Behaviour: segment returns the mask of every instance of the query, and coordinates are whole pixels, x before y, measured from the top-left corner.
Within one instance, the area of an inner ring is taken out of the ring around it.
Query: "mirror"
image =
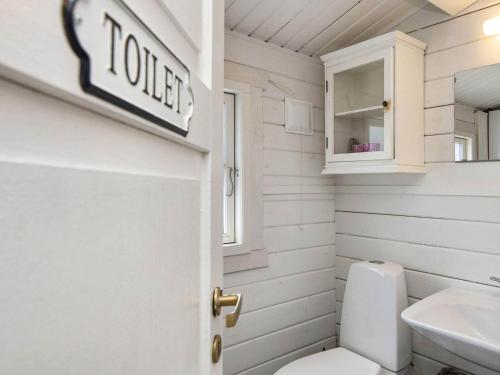
[[[477,161],[500,160],[500,64],[496,64],[479,68],[463,71],[455,74],[455,122],[454,145],[455,161]]]

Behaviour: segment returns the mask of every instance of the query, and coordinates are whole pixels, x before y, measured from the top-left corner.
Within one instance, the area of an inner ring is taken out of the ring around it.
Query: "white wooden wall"
[[[333,178],[319,177],[324,161],[324,101],[323,70],[319,61],[243,36],[228,32],[225,41],[225,78],[246,83],[262,90],[263,136],[263,160],[264,243],[268,256],[268,267],[226,274],[224,278],[225,292],[242,292],[244,296],[243,312],[235,328],[226,329],[224,333],[224,374],[271,374],[287,363],[297,358],[335,345],[335,317],[334,212],[334,195]],[[314,136],[306,136],[284,133],[284,100],[285,96],[312,102],[314,106]]]
[[[462,70],[500,62],[500,40],[482,36],[482,21],[500,14],[500,1],[479,1],[465,15],[452,19],[428,6],[396,28],[428,43],[425,59],[425,157],[429,172],[422,176],[345,176],[337,178],[335,183],[337,275],[337,322],[340,322],[343,293],[350,264],[359,260],[384,259],[399,262],[405,267],[410,303],[450,286],[472,286],[491,288],[500,286],[488,280],[490,275],[500,276],[500,162],[461,164],[453,164],[454,98],[453,73]],[[440,368],[450,365],[474,374],[496,374],[491,371],[470,363],[450,354],[415,333],[413,339],[414,362],[424,375],[436,374]]]

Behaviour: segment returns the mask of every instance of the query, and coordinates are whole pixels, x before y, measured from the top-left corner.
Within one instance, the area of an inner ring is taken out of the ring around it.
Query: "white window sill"
[[[253,250],[247,245],[249,244],[237,243],[229,243],[223,245],[223,252],[224,256],[229,256],[240,255],[248,253],[249,253]]]

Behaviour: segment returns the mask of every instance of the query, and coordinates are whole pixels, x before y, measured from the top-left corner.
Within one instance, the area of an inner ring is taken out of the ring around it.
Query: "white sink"
[[[419,333],[451,352],[465,359],[496,371],[500,371],[500,293],[470,289],[450,288],[430,296],[414,304],[402,312],[402,319]]]

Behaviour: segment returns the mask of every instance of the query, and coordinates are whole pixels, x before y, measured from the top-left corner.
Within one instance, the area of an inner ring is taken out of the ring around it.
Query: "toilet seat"
[[[285,366],[276,372],[275,375],[382,375],[383,371],[380,365],[344,348],[338,348],[307,356],[297,360]]]

